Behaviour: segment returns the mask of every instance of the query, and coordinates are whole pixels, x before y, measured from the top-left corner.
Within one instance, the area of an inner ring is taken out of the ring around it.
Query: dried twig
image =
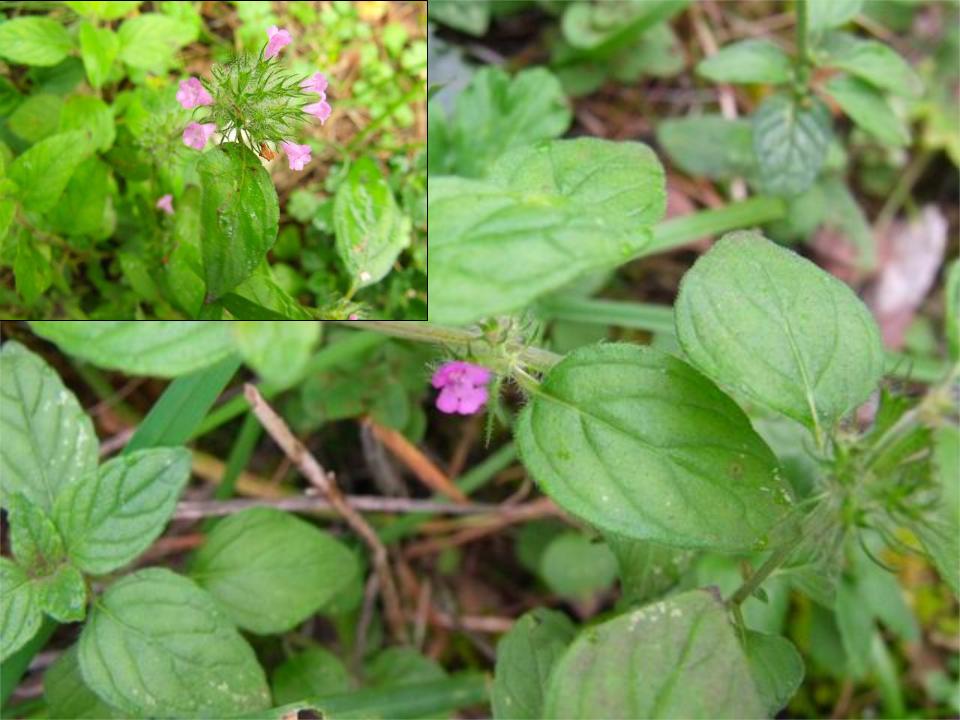
[[[373,567],[378,576],[384,601],[385,616],[395,639],[400,642],[406,642],[406,629],[399,597],[389,564],[387,550],[374,531],[366,521],[348,502],[336,484],[334,475],[325,471],[314,457],[294,435],[284,421],[268,404],[253,385],[247,383],[244,387],[245,395],[254,413],[267,431],[306,478],[325,495],[331,505],[370,548]]]
[[[397,431],[379,424],[368,416],[363,421],[373,432],[377,439],[389,450],[426,485],[435,492],[441,493],[456,501],[466,503],[469,499],[442,471],[413,444]]]
[[[178,504],[174,514],[174,519],[187,520],[230,515],[254,507],[269,507],[292,512],[330,512],[335,510],[333,504],[325,498],[316,496],[293,496],[275,499],[240,499],[200,501],[183,501]],[[401,498],[349,495],[344,500],[357,511],[391,513],[419,513],[461,515],[492,513],[497,511],[497,505],[482,503],[463,504]]]

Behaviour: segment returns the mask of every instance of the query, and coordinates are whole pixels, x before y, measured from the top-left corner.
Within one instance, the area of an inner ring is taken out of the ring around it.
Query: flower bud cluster
[[[291,170],[301,171],[311,159],[311,147],[293,141],[293,136],[310,117],[316,117],[322,124],[330,117],[331,109],[326,97],[328,80],[323,73],[317,72],[306,78],[297,78],[280,65],[279,54],[292,40],[289,32],[274,26],[267,31],[268,39],[258,56],[243,54],[224,65],[213,65],[209,81],[191,77],[181,82],[176,98],[183,108],[195,111],[196,117],[183,130],[183,143],[192,149],[202,150],[214,134],[243,144],[266,159],[272,159],[280,149],[286,154]]]

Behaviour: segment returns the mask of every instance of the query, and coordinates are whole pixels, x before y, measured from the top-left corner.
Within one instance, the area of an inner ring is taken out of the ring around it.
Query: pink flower
[[[216,130],[216,125],[213,123],[207,123],[201,124],[196,122],[192,122],[188,124],[183,132],[183,141],[188,146],[198,150],[203,150],[210,137]]]
[[[354,321],[359,320],[359,315],[355,313],[348,315],[348,320]]]
[[[175,214],[172,205],[172,194],[165,194],[156,201],[155,208],[162,210],[169,215]]]
[[[330,105],[324,100],[306,106],[302,109],[309,114],[313,115],[319,119],[322,125],[328,119],[332,111]]]
[[[284,141],[280,144],[288,157],[290,170],[300,171],[311,159],[311,150],[308,144],[298,144]]]
[[[488,396],[487,385],[493,375],[489,369],[463,361],[446,362],[434,373],[431,381],[434,388],[441,389],[436,401],[436,407],[444,413],[469,415],[475,413],[487,402]]]
[[[277,26],[271,26],[267,31],[269,40],[265,52],[265,58],[270,59],[279,53],[282,48],[291,43],[291,37],[288,31],[279,29]]]
[[[320,72],[316,72],[311,76],[302,81],[300,87],[304,90],[320,94],[324,100],[325,98],[325,93],[328,86],[328,82],[326,76]]]
[[[213,104],[213,99],[197,78],[192,77],[180,82],[179,89],[176,94],[176,98],[180,103],[184,109],[192,109],[196,107],[209,105]]]

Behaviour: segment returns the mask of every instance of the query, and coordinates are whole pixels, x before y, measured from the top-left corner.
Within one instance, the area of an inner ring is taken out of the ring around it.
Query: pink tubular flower
[[[159,209],[170,215],[175,214],[172,205],[172,194],[165,194],[156,201],[155,208]]]
[[[325,93],[328,86],[328,82],[326,77],[322,72],[317,72],[305,79],[300,85],[301,88],[307,91],[317,93],[324,97],[320,98],[325,100]]]
[[[313,115],[319,119],[322,125],[328,119],[332,111],[330,105],[324,100],[306,106],[302,109],[307,113]]]
[[[311,150],[308,144],[299,144],[283,141],[281,145],[288,158],[290,170],[300,171],[311,159]]]
[[[446,362],[434,373],[431,381],[434,388],[441,389],[436,401],[436,407],[444,413],[469,415],[475,413],[487,402],[488,396],[487,386],[492,374],[487,368],[463,361]]]
[[[186,145],[197,150],[203,150],[209,139],[216,130],[216,125],[213,123],[206,123],[202,124],[195,122],[190,122],[183,131],[183,140]]]
[[[265,53],[265,58],[270,59],[279,53],[282,48],[291,43],[291,37],[288,31],[279,29],[277,26],[271,26],[267,31],[269,40]]]
[[[191,77],[186,80],[181,81],[176,96],[177,101],[181,104],[184,109],[192,109],[196,107],[209,105],[213,104],[213,99],[197,78]]]

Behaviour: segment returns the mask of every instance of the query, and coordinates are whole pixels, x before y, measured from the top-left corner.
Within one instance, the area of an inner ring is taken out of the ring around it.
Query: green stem
[[[0,708],[4,707],[33,658],[45,645],[59,625],[49,617],[44,617],[40,628],[30,641],[5,660],[0,667]]]
[[[809,71],[809,61],[807,43],[808,22],[807,5],[806,0],[796,0],[796,53],[795,64],[797,80],[797,91],[804,96],[807,92],[807,87]]]
[[[673,308],[667,305],[565,296],[552,296],[540,301],[537,307],[548,319],[570,321],[581,323],[605,325],[642,330],[653,333],[664,333],[671,334],[675,333]]]
[[[732,230],[749,227],[784,218],[786,214],[786,206],[782,198],[763,196],[756,196],[746,200],[729,204],[721,208],[696,212],[661,223],[653,228],[653,240],[636,259],[672,250],[709,235],[713,235]]]
[[[757,571],[753,573],[731,597],[728,601],[728,606],[739,606],[750,597],[775,570],[787,560],[799,543],[803,536],[798,534],[795,538],[779,546],[761,566]]]

